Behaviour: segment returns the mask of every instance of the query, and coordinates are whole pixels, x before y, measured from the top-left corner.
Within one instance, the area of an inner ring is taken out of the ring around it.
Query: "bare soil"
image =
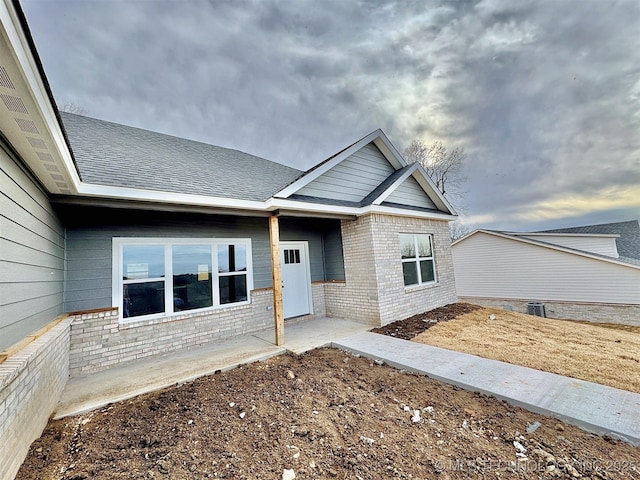
[[[612,439],[595,436],[573,426],[517,408],[490,397],[458,389],[428,378],[404,372],[332,349],[319,349],[300,356],[281,356],[112,405],[84,415],[50,422],[39,440],[34,441],[17,479],[199,479],[203,478],[258,479],[296,479],[426,479],[583,478],[640,479],[640,448]]]
[[[483,308],[457,316],[453,321],[435,324],[427,331],[414,337],[414,341],[528,367],[635,392],[640,394],[640,327],[550,319],[497,309]]]

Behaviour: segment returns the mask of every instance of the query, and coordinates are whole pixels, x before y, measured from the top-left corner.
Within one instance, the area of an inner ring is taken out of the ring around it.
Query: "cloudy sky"
[[[21,0],[57,103],[73,102],[95,117],[233,148],[305,170],[380,126],[400,151],[414,139],[464,148],[467,155],[463,221],[470,227],[528,230],[628,220],[640,218],[640,4],[637,0],[465,1],[235,0],[186,1],[116,0],[109,1]]]

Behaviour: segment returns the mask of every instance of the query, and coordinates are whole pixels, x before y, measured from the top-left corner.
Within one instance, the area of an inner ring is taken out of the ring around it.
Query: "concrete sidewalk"
[[[198,347],[147,358],[115,367],[99,372],[69,379],[54,414],[54,419],[82,413],[99,408],[111,403],[128,399],[144,393],[155,391],[179,383],[184,383],[199,377],[234,368],[240,365],[262,360],[288,352],[299,354],[331,343],[354,333],[367,331],[371,326],[333,318],[321,318],[294,323],[285,322],[285,344],[281,347],[274,345],[274,329],[269,329]]]
[[[625,440],[634,445],[640,445],[640,395],[635,393],[497,361],[368,332],[364,332],[333,342],[332,346],[376,360],[381,360],[394,367],[427,375],[432,378],[470,390],[487,394],[534,412],[557,418],[598,434],[606,434]]]

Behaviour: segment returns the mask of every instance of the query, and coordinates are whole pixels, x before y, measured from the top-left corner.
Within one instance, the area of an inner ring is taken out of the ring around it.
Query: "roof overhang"
[[[0,130],[4,138],[50,194],[76,194],[80,180],[62,128],[58,118],[58,113],[25,20],[19,5],[8,0],[3,0],[0,4],[0,96],[2,100],[0,108],[5,110],[0,117]]]
[[[377,204],[361,207],[350,207],[294,201],[287,197],[368,143],[373,142],[396,170],[408,165],[383,132],[378,129],[355,143],[264,202],[109,186],[86,183],[81,180],[56,106],[26,21],[18,2],[2,0],[0,4],[0,123],[1,136],[57,203],[145,208],[188,209],[214,213],[227,212],[258,215],[272,214],[276,211],[289,215],[321,216],[335,218],[351,218],[372,213],[417,217],[449,221],[455,220],[455,213],[443,197],[436,202],[437,208],[446,207],[446,212],[421,212]],[[430,182],[427,174],[416,175],[421,166],[411,172],[422,185]]]

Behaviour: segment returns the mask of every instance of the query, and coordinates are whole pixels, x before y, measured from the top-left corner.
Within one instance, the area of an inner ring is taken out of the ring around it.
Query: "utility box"
[[[543,303],[535,302],[529,302],[527,305],[527,312],[529,315],[533,315],[541,317],[546,317],[545,305]]]

